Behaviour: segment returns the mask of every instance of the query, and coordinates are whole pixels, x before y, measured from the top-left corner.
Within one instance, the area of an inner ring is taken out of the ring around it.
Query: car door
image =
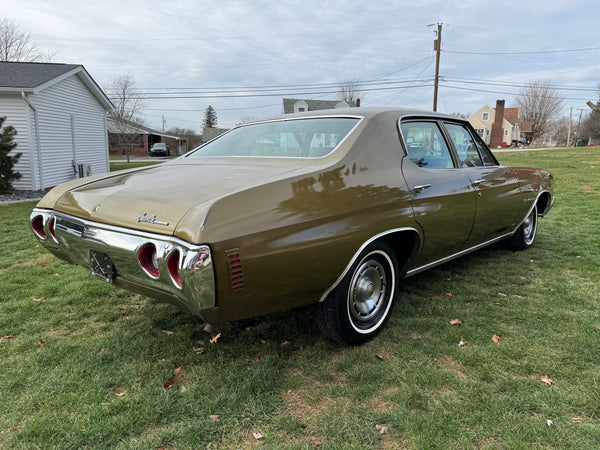
[[[423,231],[423,250],[415,264],[415,268],[421,267],[433,262],[441,260],[458,252],[463,249],[470,235],[474,223],[476,207],[476,194],[466,173],[457,167],[437,120],[415,119],[417,120],[403,120],[400,125],[407,155],[402,161],[402,171],[412,196],[412,205],[415,218]]]
[[[459,165],[469,179],[477,193],[477,210],[473,230],[467,244],[467,249],[514,231],[522,219],[524,214],[521,199],[520,186],[517,178],[510,168],[499,164],[491,152],[467,124],[456,122],[445,122],[444,125],[455,152]]]

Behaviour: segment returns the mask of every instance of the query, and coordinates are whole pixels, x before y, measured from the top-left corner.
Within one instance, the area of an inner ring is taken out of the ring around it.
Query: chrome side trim
[[[378,234],[365,241],[353,256],[348,264],[344,270],[332,286],[329,287],[320,298],[318,302],[323,302],[327,297],[341,282],[364,249],[370,244],[376,240],[384,236],[398,232],[405,231],[412,231],[416,233],[422,241],[419,231],[417,229],[409,227],[401,227],[403,228],[392,229]]]
[[[47,231],[45,240],[34,233],[42,245],[56,256],[71,263],[90,268],[90,249],[103,253],[110,257],[116,271],[114,284],[147,295],[150,291],[153,296],[183,306],[192,312],[198,314],[203,310],[216,306],[216,292],[211,249],[206,245],[194,245],[176,237],[146,232],[99,223],[51,210],[36,208],[31,212],[30,221],[35,217],[42,216],[44,227],[46,231],[54,218],[56,240],[50,239]],[[157,261],[160,275],[156,277],[149,276],[142,267],[138,258],[138,252],[141,247],[149,243],[155,245],[157,252]],[[182,286],[178,287],[171,277],[168,265],[168,259],[177,249],[180,255],[178,268]]]
[[[475,251],[499,241],[508,237],[514,233],[508,233],[470,248],[441,259],[427,264],[425,265],[408,271],[406,277],[409,277],[425,271],[436,266],[440,265]]]

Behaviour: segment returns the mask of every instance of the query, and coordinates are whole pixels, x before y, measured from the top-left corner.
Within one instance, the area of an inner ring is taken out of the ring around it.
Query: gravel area
[[[27,190],[17,190],[13,193],[8,195],[0,194],[0,204],[14,203],[28,201],[40,200],[50,189],[46,189],[44,190],[31,191]]]

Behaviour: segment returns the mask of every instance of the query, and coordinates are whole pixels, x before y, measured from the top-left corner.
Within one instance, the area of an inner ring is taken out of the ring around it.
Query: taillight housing
[[[154,244],[149,243],[142,246],[138,252],[138,259],[143,270],[151,277],[157,279],[160,275],[158,264],[157,248]]]
[[[168,259],[167,264],[170,276],[172,280],[176,287],[181,288],[182,284],[179,271],[180,259],[180,254],[179,250],[174,250],[170,255]]]
[[[31,225],[33,230],[37,236],[41,239],[46,239],[47,236],[44,227],[44,219],[42,215],[36,215],[31,221]]]

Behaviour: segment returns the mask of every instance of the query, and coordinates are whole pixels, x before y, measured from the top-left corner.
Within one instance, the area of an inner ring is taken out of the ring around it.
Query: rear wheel
[[[373,338],[383,327],[389,317],[397,288],[398,265],[392,249],[386,244],[382,242],[369,245],[358,257],[335,290],[319,306],[319,316],[321,328],[332,338],[339,342],[351,345],[359,345]]]
[[[515,233],[506,240],[507,246],[511,249],[517,251],[525,250],[529,248],[533,245],[537,231],[537,221],[538,217],[536,205],[533,209],[520,226]]]

